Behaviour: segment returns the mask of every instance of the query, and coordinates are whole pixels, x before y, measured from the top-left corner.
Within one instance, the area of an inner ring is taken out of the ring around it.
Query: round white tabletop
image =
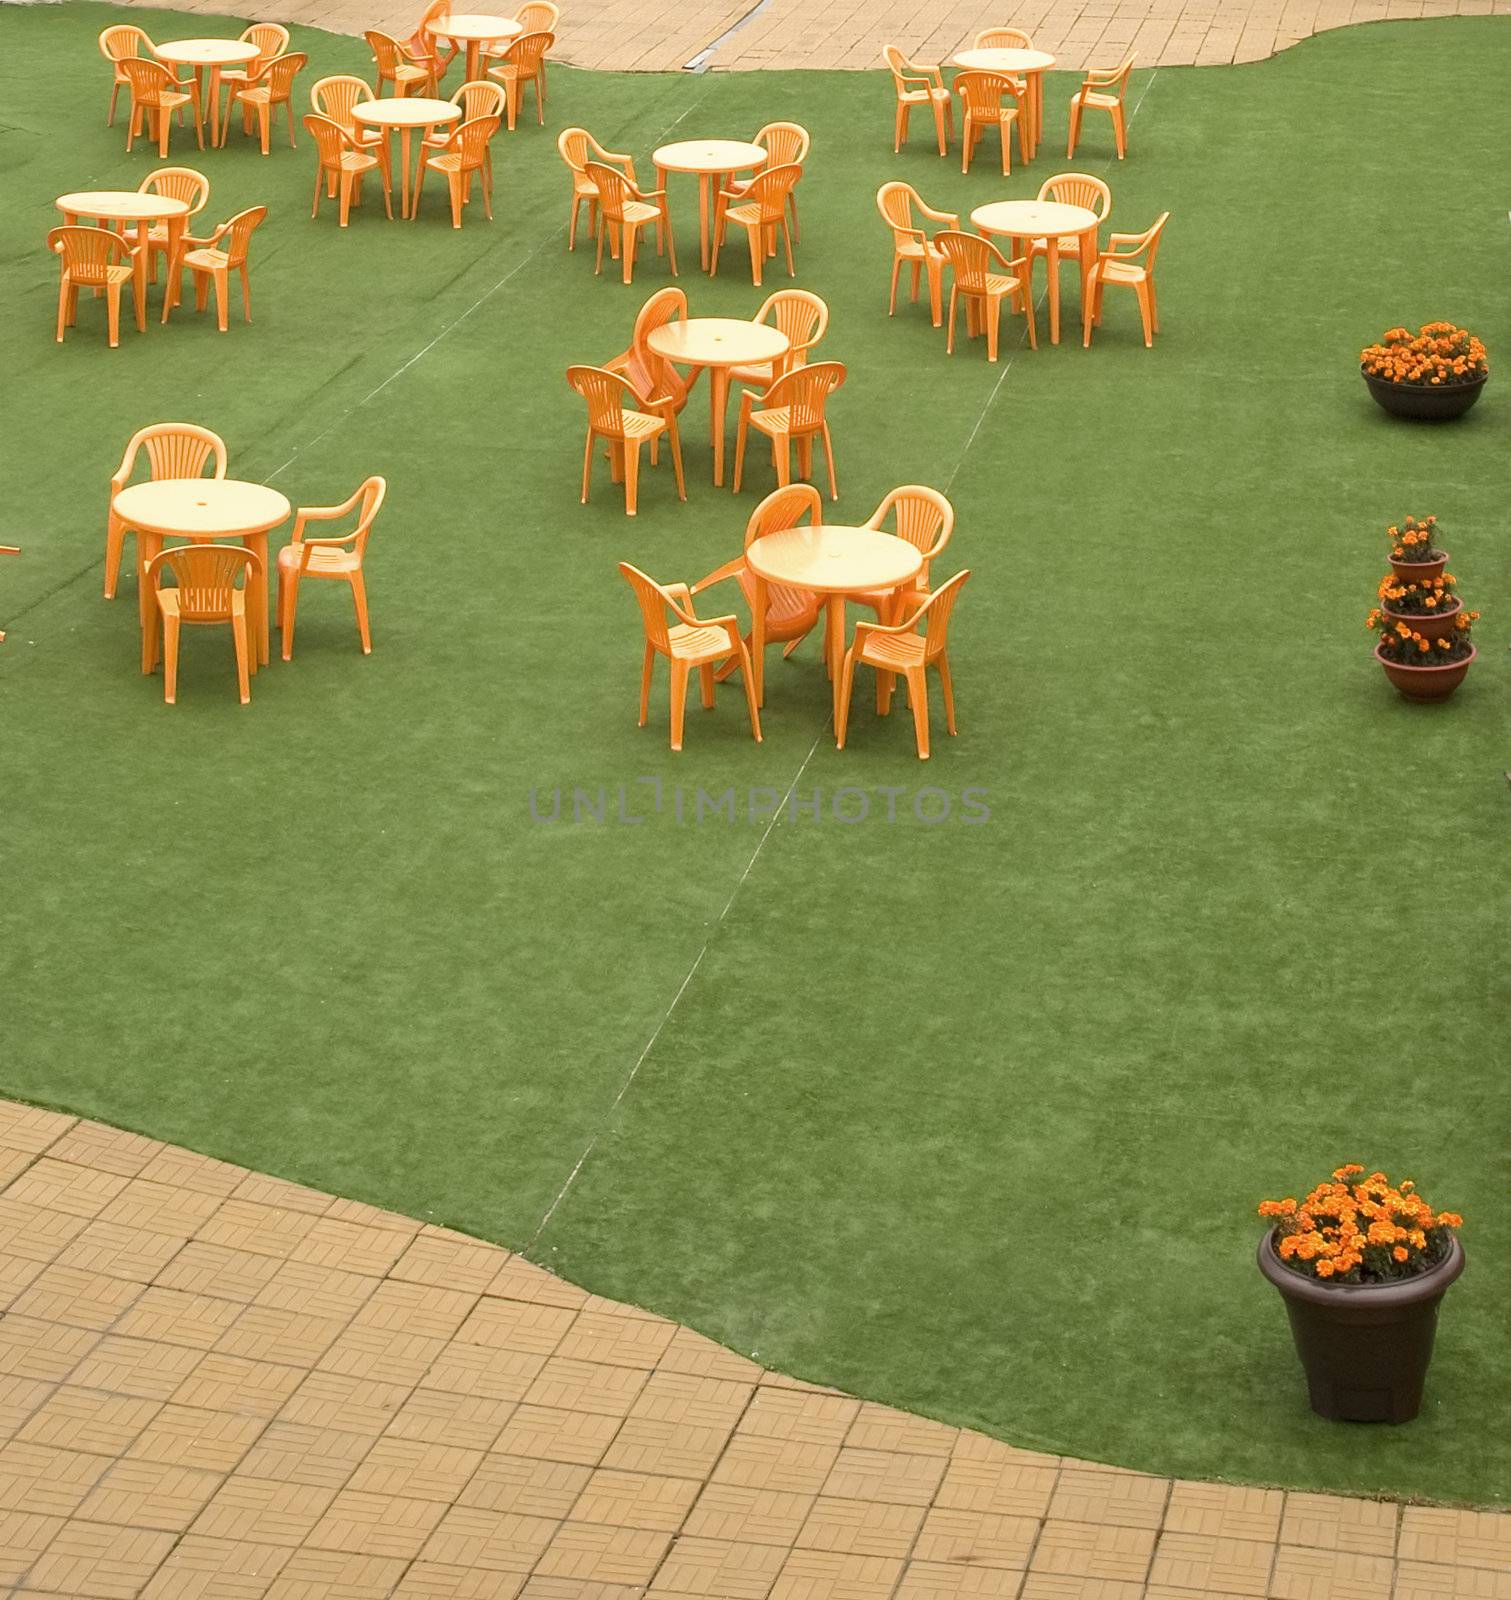
[[[188,215],[190,207],[184,200],[150,192],[108,191],[83,191],[66,194],[57,199],[56,205],[65,215],[94,217],[100,220],[127,222],[153,222]]]
[[[923,564],[922,552],[908,541],[872,529],[832,525],[794,527],[757,538],[745,549],[746,564],[766,580],[827,594],[895,588],[917,575]]]
[[[660,170],[690,173],[723,174],[758,166],[768,161],[769,153],[763,146],[741,141],[715,139],[674,142],[658,148],[653,154],[653,164]]]
[[[1051,68],[1055,62],[1055,56],[1039,50],[1015,48],[965,49],[953,57],[951,64],[964,70],[986,71],[1010,74],[1039,72]]]
[[[789,350],[791,340],[777,328],[740,319],[703,317],[680,320],[665,324],[651,331],[647,338],[648,347],[662,357],[676,363],[716,368],[776,361]]]
[[[1089,208],[1057,202],[1035,200],[1031,201],[1004,201],[985,204],[972,211],[969,219],[981,232],[1014,237],[1074,236],[1090,232],[1098,227],[1099,218]]]
[[[199,67],[239,65],[255,59],[260,53],[258,45],[242,40],[192,38],[171,41],[152,46],[153,53],[160,59],[173,64]]]
[[[440,37],[463,43],[473,42],[508,41],[520,35],[523,30],[518,22],[502,16],[487,14],[465,14],[457,13],[426,23],[426,30]]]
[[[351,111],[354,119],[370,126],[399,129],[434,126],[459,120],[462,116],[462,107],[451,101],[414,96],[358,102]]]
[[[284,495],[266,486],[232,479],[168,479],[138,483],[122,490],[114,497],[113,508],[120,518],[134,528],[161,535],[197,539],[213,539],[266,531],[284,521],[290,514],[291,504]]]

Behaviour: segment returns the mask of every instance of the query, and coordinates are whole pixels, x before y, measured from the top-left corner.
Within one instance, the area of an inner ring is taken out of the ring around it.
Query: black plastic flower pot
[[[1411,1278],[1380,1284],[1331,1284],[1296,1272],[1280,1261],[1272,1233],[1264,1235],[1258,1250],[1258,1267],[1285,1300],[1296,1348],[1306,1376],[1312,1411],[1329,1420],[1402,1423],[1417,1417],[1433,1349],[1439,1303],[1465,1266],[1462,1245],[1452,1237],[1448,1254],[1431,1269]]]
[[[1361,366],[1361,373],[1372,397],[1386,411],[1394,416],[1416,420],[1445,421],[1461,417],[1478,401],[1488,379],[1488,374],[1464,383],[1438,385],[1395,382],[1377,377],[1363,371]]]

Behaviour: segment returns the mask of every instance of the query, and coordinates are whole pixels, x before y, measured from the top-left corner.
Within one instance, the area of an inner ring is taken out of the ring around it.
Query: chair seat
[[[623,423],[623,436],[628,441],[647,438],[659,432],[667,426],[665,418],[625,409],[621,414]]]
[[[1128,285],[1135,285],[1145,280],[1148,275],[1145,268],[1135,263],[1115,260],[1104,260],[1099,267],[1099,275],[1103,282],[1110,282]]]
[[[241,68],[227,68],[221,69],[220,81],[223,86],[230,85],[243,84],[247,82],[249,78],[248,70]]]
[[[775,363],[757,363],[734,366],[729,369],[729,377],[732,382],[761,387],[764,392],[776,379]]]
[[[668,628],[668,639],[671,655],[681,660],[700,663],[723,659],[733,653],[729,635],[721,628],[677,624]]]
[[[951,91],[943,88],[903,91],[898,94],[899,103],[911,105],[927,103],[931,100],[949,104],[952,99]]]
[[[427,68],[405,64],[400,64],[395,69],[394,80],[396,84],[405,84],[428,80],[431,74]]]
[[[736,222],[747,227],[765,226],[766,221],[758,204],[729,206],[725,213],[727,220]],[[770,220],[774,223],[780,221],[781,217],[775,217]]]
[[[792,408],[784,406],[752,411],[749,424],[764,432],[772,435],[785,433],[794,436],[804,433],[818,433],[823,425],[821,421],[794,427],[791,414]]]
[[[527,79],[535,77],[535,72],[529,71],[522,74],[518,64],[511,62],[504,63],[487,69],[490,76],[507,81],[516,79],[522,76]]]
[[[1066,254],[1079,255],[1081,241],[1079,236],[1060,236],[1056,242],[1058,249],[1062,256]],[[1041,237],[1029,240],[1029,253],[1034,254],[1047,254],[1049,243],[1047,238]]]
[[[909,239],[898,241],[894,237],[895,254],[905,260],[925,261],[931,258],[941,261],[945,259],[942,252],[938,250],[930,243]]]
[[[315,546],[309,550],[309,563],[304,572],[304,576],[320,576],[343,577],[361,569],[361,560],[355,549],[332,546]],[[295,572],[299,570],[304,547],[291,543],[278,551],[277,566],[282,572]]]
[[[982,295],[999,296],[1011,293],[1020,288],[1020,280],[1013,276],[997,274],[986,274],[981,286],[972,286],[965,284],[957,284],[961,293],[967,295]]]
[[[435,170],[446,172],[459,172],[463,170],[463,156],[459,151],[426,157],[426,165]],[[468,170],[477,170],[481,162],[477,162]]]
[[[887,669],[896,670],[922,665],[928,659],[926,638],[915,633],[871,635],[857,653],[857,660]]]
[[[660,214],[656,206],[639,201],[627,200],[622,205],[622,218],[627,223],[644,223],[656,219]]]
[[[71,283],[76,286],[87,287],[103,287],[111,283],[123,283],[132,279],[134,268],[129,265],[107,265],[102,267],[81,267],[73,269],[68,275]]]
[[[182,264],[202,270],[211,271],[223,270],[229,266],[229,253],[217,248],[208,247],[190,250],[183,255]]]
[[[167,90],[163,90],[158,93],[155,104],[159,107],[166,110],[175,110],[181,106],[188,105],[192,98],[190,94]],[[152,103],[148,102],[149,110]]]
[[[1077,103],[1084,107],[1091,106],[1110,110],[1120,104],[1120,96],[1112,95],[1084,89],[1073,95],[1073,103]]]
[[[366,172],[380,165],[377,155],[343,149],[340,158],[340,170],[348,172]]]
[[[259,105],[270,105],[275,103],[273,88],[268,85],[258,85],[248,88],[239,88],[234,91],[235,98],[244,104]],[[286,93],[277,97],[276,103],[282,103],[291,97]]]

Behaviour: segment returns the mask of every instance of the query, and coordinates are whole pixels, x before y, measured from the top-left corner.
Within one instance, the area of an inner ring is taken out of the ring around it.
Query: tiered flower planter
[[[1468,633],[1479,613],[1467,612],[1453,591],[1454,579],[1446,570],[1449,557],[1435,542],[1436,517],[1419,522],[1408,516],[1402,528],[1391,527],[1391,574],[1379,584],[1379,606],[1368,617],[1368,626],[1381,636],[1374,653],[1390,682],[1404,698],[1418,703],[1446,700],[1461,686],[1477,653]]]

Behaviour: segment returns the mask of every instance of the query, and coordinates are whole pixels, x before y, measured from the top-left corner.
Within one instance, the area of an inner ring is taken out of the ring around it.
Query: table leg
[[[698,177],[699,191],[700,263],[703,271],[707,272],[710,267],[711,251],[711,190],[713,179],[712,174],[700,173]]]
[[[1080,310],[1084,320],[1089,288],[1089,279],[1097,258],[1097,236],[1095,230],[1080,234],[1079,242],[1080,294],[1079,303]]]
[[[255,631],[255,649],[249,653],[252,658],[252,671],[256,671],[259,664],[266,665],[270,658],[268,531],[245,536],[244,543],[262,562],[262,578],[257,582],[254,597],[254,617],[249,619]]]
[[[1058,345],[1060,334],[1060,320],[1059,245],[1057,236],[1051,233],[1047,239],[1047,249],[1046,260],[1049,277],[1048,285],[1051,329],[1051,343]]]
[[[174,217],[167,220],[168,244],[162,299],[162,323],[167,321],[171,310],[177,302],[180,279],[179,257],[182,250],[182,237],[188,220],[184,217]]]
[[[825,599],[826,621],[826,660],[831,681],[832,724],[837,732],[839,715],[839,699],[844,649],[845,603],[843,594],[831,594]]]
[[[213,149],[218,144],[219,114],[219,100],[221,69],[218,64],[211,64],[208,100],[205,94],[202,68],[195,67],[195,78],[198,106],[198,138],[199,148],[205,148],[204,135],[204,118],[207,111],[210,117],[210,144]]]
[[[710,368],[711,439],[713,454],[713,481],[716,486],[722,486],[724,481],[724,460],[727,401],[730,382],[730,373],[727,367],[716,366]]]
[[[148,239],[150,223],[144,220],[137,224],[137,245],[133,269],[133,296],[135,315],[138,331],[146,331],[146,306]]]
[[[410,217],[410,171],[411,149],[411,129],[407,126],[400,128],[401,144],[401,216]]]
[[[758,708],[764,706],[764,667],[766,616],[768,600],[768,586],[764,579],[752,572],[753,585],[751,654],[753,678],[753,689]]]

